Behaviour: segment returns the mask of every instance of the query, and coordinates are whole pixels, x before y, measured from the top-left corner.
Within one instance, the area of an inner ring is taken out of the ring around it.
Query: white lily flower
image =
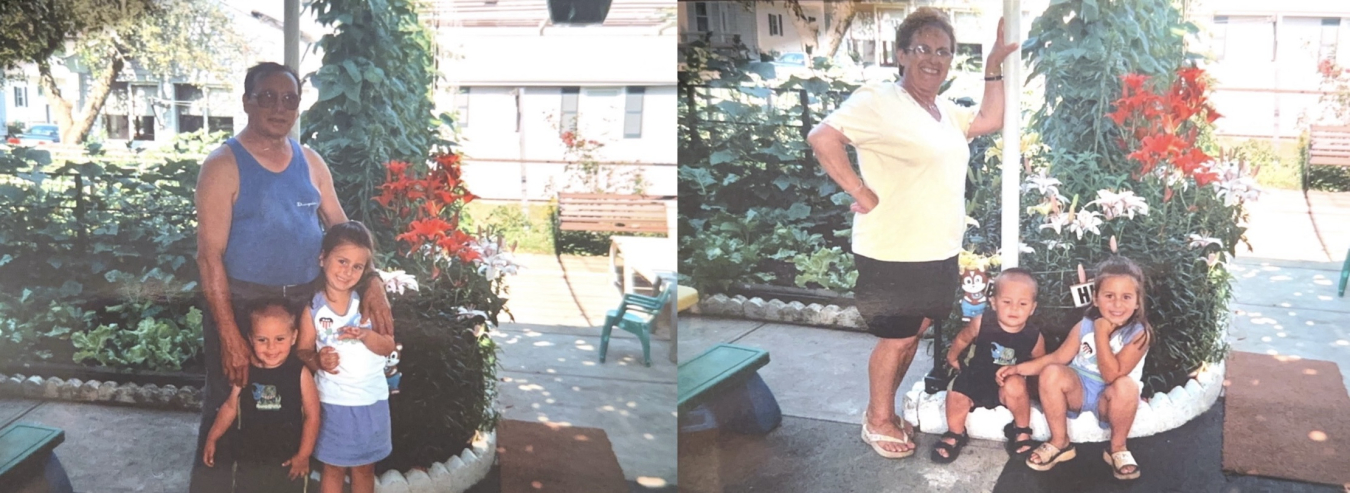
[[[1046,240],[1041,242],[1049,249],[1061,249],[1068,250],[1072,247],[1071,243],[1058,241],[1059,240]]]
[[[1210,185],[1216,188],[1216,194],[1223,199],[1225,205],[1230,207],[1239,203],[1249,201],[1254,201],[1259,198],[1261,191],[1254,178],[1244,172],[1240,163],[1232,162],[1211,162],[1208,167],[1219,177]]]
[[[972,217],[968,216],[965,218],[966,226],[971,227],[979,228],[980,226],[979,222]]]
[[[1025,243],[1019,242],[1019,253],[1035,253],[1035,249]]]
[[[1127,190],[1117,193],[1106,190],[1101,190],[1097,192],[1098,199],[1086,205],[1098,205],[1107,220],[1122,216],[1133,219],[1137,211],[1141,215],[1147,215],[1149,211],[1149,206],[1143,198],[1136,195],[1133,191]]]
[[[1100,235],[1099,227],[1103,222],[1098,212],[1087,210],[1081,210],[1075,213],[1072,220],[1068,225],[1070,231],[1076,233],[1077,237],[1081,240],[1084,232],[1091,231],[1092,233]]]
[[[1072,214],[1060,213],[1055,213],[1048,216],[1045,224],[1040,225],[1040,229],[1053,228],[1057,234],[1062,234],[1062,228],[1073,220]]]
[[[407,290],[419,291],[419,285],[415,277],[402,270],[390,271],[389,272],[377,270],[388,293],[402,294]]]
[[[1204,248],[1212,244],[1222,246],[1222,241],[1216,238],[1210,237],[1206,237],[1192,233],[1187,236],[1190,248]]]
[[[1042,194],[1049,197],[1059,196],[1058,186],[1063,183],[1058,179],[1048,176],[1047,170],[1042,169],[1035,175],[1028,176],[1022,186],[1022,191],[1024,192],[1032,190],[1036,190]]]

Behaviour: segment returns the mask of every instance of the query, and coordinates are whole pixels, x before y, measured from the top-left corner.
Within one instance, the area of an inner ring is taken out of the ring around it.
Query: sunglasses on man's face
[[[270,90],[251,94],[252,98],[259,107],[266,109],[270,109],[276,107],[278,102],[278,94]],[[286,110],[294,110],[298,109],[300,102],[300,96],[295,93],[287,93],[280,96],[281,107]]]

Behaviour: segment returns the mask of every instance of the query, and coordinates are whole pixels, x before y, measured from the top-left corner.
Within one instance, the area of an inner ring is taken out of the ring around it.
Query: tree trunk
[[[818,22],[813,22],[809,20],[809,15],[803,8],[800,1],[796,0],[788,0],[784,2],[791,15],[792,22],[800,37],[804,52],[812,57],[821,55],[816,50],[819,44],[819,26]],[[808,59],[808,67],[810,63]]]
[[[110,57],[112,61],[109,70],[96,79],[88,94],[85,106],[78,121],[73,113],[74,102],[65,98],[55,83],[48,64],[44,62],[39,64],[40,81],[53,105],[63,144],[80,144],[84,142],[101,112],[114,83],[126,63],[120,55],[115,53]]]
[[[848,32],[857,13],[857,4],[853,1],[846,2],[827,3],[826,8],[833,9],[832,19],[833,24],[828,26],[826,50],[823,56],[833,58],[837,52],[844,38]]]
[[[46,96],[50,102],[56,118],[62,143],[69,142],[69,131],[72,125],[72,103],[65,99],[57,86],[51,73],[49,62],[43,60],[38,63],[39,75],[39,83],[46,92]]]

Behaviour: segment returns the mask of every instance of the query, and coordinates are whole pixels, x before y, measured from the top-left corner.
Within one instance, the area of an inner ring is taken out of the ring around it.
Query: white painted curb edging
[[[497,441],[495,430],[486,432],[480,432],[476,435],[469,448],[443,462],[435,462],[425,471],[416,469],[405,473],[390,469],[376,479],[375,493],[426,493],[439,492],[462,493],[475,485],[486,477],[495,461]]]
[[[1177,428],[1210,409],[1222,392],[1226,363],[1222,362],[1205,368],[1183,386],[1179,386],[1166,393],[1156,393],[1146,401],[1141,399],[1129,438],[1145,437]],[[945,402],[946,390],[930,395],[924,391],[924,382],[920,381],[904,397],[903,418],[924,432],[939,434],[947,431]],[[1005,442],[1003,427],[1012,421],[1012,414],[1006,407],[1000,406],[993,409],[977,408],[968,415],[966,426],[968,435],[973,438]],[[1099,426],[1095,411],[1085,412],[1068,422],[1069,439],[1075,443],[1105,442],[1110,440],[1110,430]],[[1045,416],[1037,404],[1033,403],[1031,419],[1034,440],[1047,441],[1050,436]]]

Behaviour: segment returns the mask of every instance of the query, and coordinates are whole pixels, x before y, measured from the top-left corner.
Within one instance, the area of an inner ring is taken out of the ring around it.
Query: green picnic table
[[[28,423],[15,423],[0,431],[0,491],[17,491],[22,487],[30,484],[38,477],[42,475],[49,462],[53,450],[64,441],[64,432],[59,429]]]
[[[756,370],[768,364],[770,360],[769,353],[765,350],[722,343],[709,349],[698,356],[679,365],[678,372],[678,411],[686,412],[710,400],[715,396],[740,385],[755,375]]]

